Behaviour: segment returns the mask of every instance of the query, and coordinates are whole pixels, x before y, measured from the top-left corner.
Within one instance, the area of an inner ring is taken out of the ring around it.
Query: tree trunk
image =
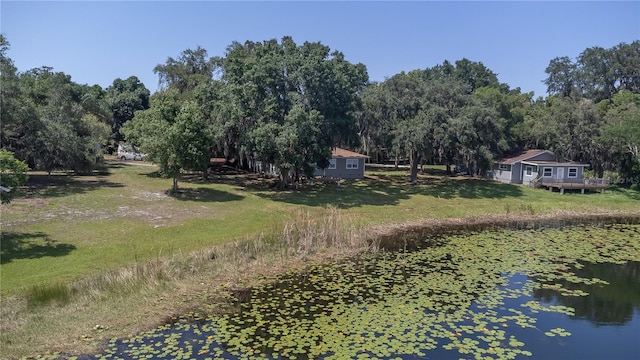
[[[208,178],[208,171],[210,163],[209,160],[206,165],[204,167],[202,172],[202,176],[204,180],[207,180]]]
[[[414,150],[411,151],[410,162],[410,171],[411,183],[416,186],[417,182],[418,167],[419,157],[418,152]]]
[[[281,190],[285,189],[289,180],[289,169],[280,169],[280,175],[279,182],[276,189]]]
[[[447,162],[446,167],[446,172],[449,176],[451,173],[451,164]]]
[[[178,192],[178,175],[174,175],[173,180],[172,193],[175,194]]]

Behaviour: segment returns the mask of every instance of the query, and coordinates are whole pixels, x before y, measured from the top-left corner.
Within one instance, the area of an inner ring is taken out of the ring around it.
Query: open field
[[[35,353],[94,351],[100,344],[99,340],[128,334],[152,326],[207,302],[221,301],[220,289],[261,281],[262,276],[302,267],[311,262],[338,258],[367,248],[361,240],[401,225],[518,217],[546,217],[614,213],[640,216],[640,192],[614,187],[603,194],[556,193],[472,178],[445,176],[441,167],[430,167],[419,177],[420,185],[410,185],[406,172],[380,167],[368,169],[366,179],[341,183],[330,182],[304,185],[297,190],[278,192],[271,188],[272,181],[248,174],[238,175],[221,168],[207,180],[189,176],[180,183],[181,192],[174,196],[166,195],[172,180],[157,177],[153,166],[137,162],[112,162],[102,174],[91,176],[33,173],[23,195],[9,205],[2,205],[1,289],[2,305],[0,352],[4,357],[19,357]],[[350,245],[338,246],[337,234],[350,238]],[[332,247],[333,251],[309,250],[324,245]],[[313,239],[304,237],[305,233],[313,233]],[[325,240],[311,244],[317,237]]]

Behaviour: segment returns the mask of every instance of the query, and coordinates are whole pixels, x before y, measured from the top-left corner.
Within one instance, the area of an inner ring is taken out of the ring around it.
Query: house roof
[[[520,162],[532,165],[541,165],[564,166],[577,166],[588,167],[588,164],[581,164],[569,161],[560,161],[538,160],[529,160],[541,154],[546,153],[553,155],[552,151],[547,150],[537,149],[533,149],[515,154],[513,156],[504,158],[499,162],[505,164],[509,164],[511,165]]]
[[[547,150],[537,149],[531,149],[533,150],[529,150],[513,155],[514,156],[504,158],[500,160],[500,163],[511,164],[512,164],[529,159],[546,152],[552,154],[551,152]]]
[[[335,158],[369,158],[369,156],[361,154],[337,147],[332,150],[332,157]]]
[[[525,164],[540,165],[561,166],[566,166],[583,167],[587,167],[590,165],[586,164],[582,164],[573,162],[569,162],[543,161],[523,161],[521,162]]]

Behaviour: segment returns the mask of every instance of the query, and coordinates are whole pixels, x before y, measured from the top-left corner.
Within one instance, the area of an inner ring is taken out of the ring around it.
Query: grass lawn
[[[2,347],[12,356],[24,356],[28,351],[50,349],[54,346],[46,342],[34,347],[6,347],[41,330],[46,322],[47,332],[61,332],[65,322],[74,322],[64,310],[47,315],[24,306],[23,297],[35,287],[51,284],[68,284],[105,273],[159,259],[180,257],[221,244],[254,238],[280,231],[285,223],[301,212],[312,218],[325,216],[329,209],[335,209],[342,217],[365,228],[378,228],[404,222],[517,214],[525,216],[561,213],[638,213],[640,209],[640,192],[615,187],[602,194],[571,192],[563,194],[474,178],[446,176],[442,167],[428,167],[420,176],[418,185],[410,185],[407,172],[383,167],[369,167],[366,179],[337,184],[333,182],[306,184],[297,190],[277,192],[269,185],[274,181],[253,176],[219,172],[207,180],[187,176],[180,184],[181,192],[174,196],[166,195],[172,180],[157,177],[155,166],[136,162],[121,163],[113,162],[101,174],[90,176],[72,176],[60,172],[49,177],[43,173],[32,173],[23,194],[8,205],[2,205],[1,225],[0,294],[3,298]],[[156,288],[146,292],[102,304],[119,310],[134,307],[141,302],[169,298],[175,289]],[[78,320],[79,324],[101,317],[119,316],[94,309],[95,313]],[[158,311],[147,309],[146,325],[156,324]],[[119,330],[137,328],[121,319]],[[171,309],[173,302],[169,301],[163,306]],[[75,348],[74,343],[67,342],[64,346]],[[122,335],[114,329],[113,335]],[[53,337],[53,341],[66,341]]]

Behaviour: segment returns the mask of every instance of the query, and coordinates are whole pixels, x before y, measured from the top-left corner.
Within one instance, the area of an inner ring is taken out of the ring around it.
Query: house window
[[[333,158],[329,160],[329,164],[328,169],[336,169],[336,160],[337,159]]]
[[[504,170],[509,171],[511,170],[511,166],[510,165],[501,163],[500,165],[499,163],[499,170]]]
[[[552,177],[552,168],[550,167],[547,167],[543,168],[543,177]]]
[[[578,168],[569,168],[568,171],[568,177],[571,178],[577,178],[578,174]]]
[[[349,169],[358,169],[358,159],[346,159],[346,168]]]
[[[532,174],[533,168],[531,166],[527,166],[525,172],[526,170],[526,175],[529,176],[533,175]]]

